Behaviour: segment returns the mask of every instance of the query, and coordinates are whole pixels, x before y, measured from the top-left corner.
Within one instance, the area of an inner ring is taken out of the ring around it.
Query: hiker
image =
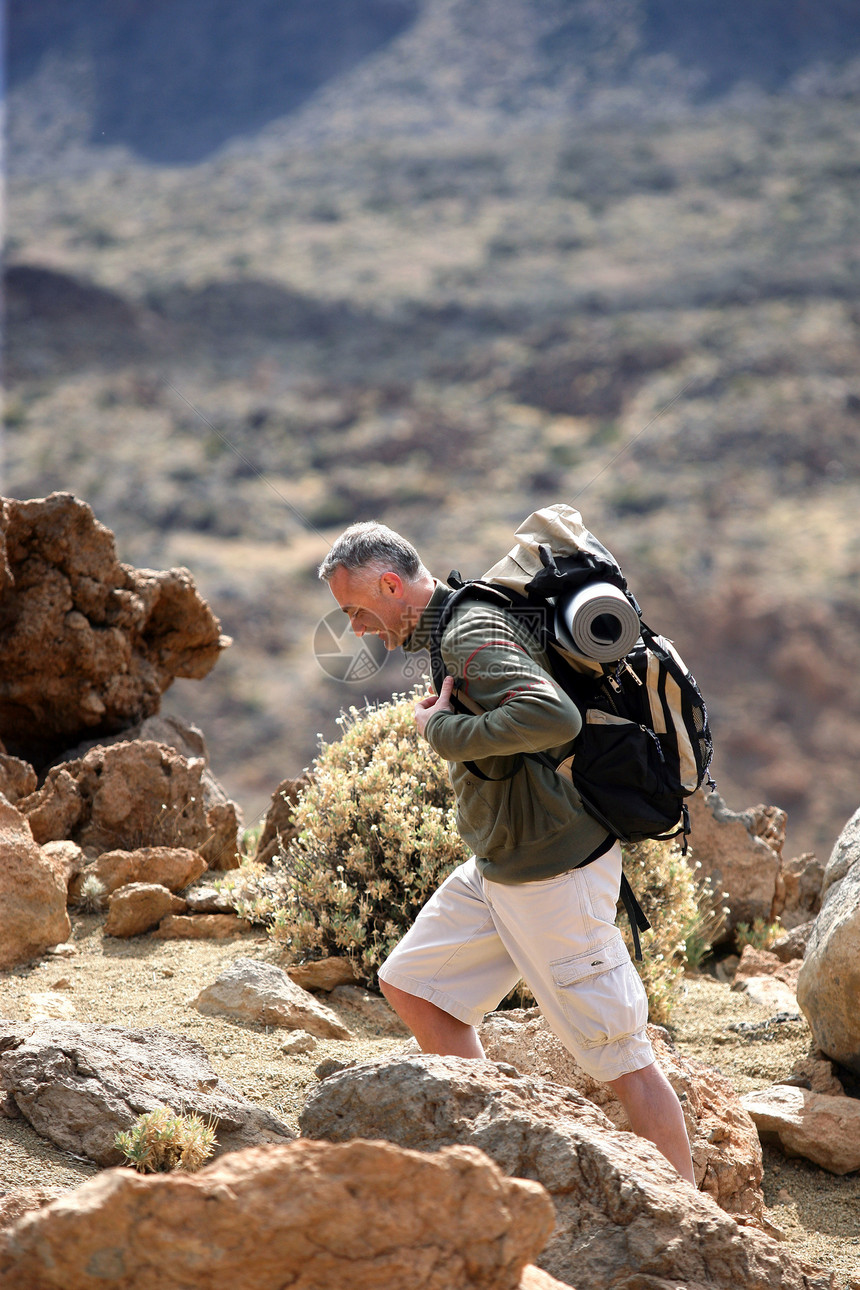
[[[460,607],[443,635],[442,651],[449,673],[439,692],[415,703],[417,730],[448,763],[457,800],[459,832],[475,854],[445,879],[379,970],[380,988],[425,1052],[473,1058],[484,1056],[475,1026],[524,978],[552,1030],[588,1074],[609,1086],[625,1108],[632,1130],[654,1143],[685,1179],[696,1186],[681,1104],[657,1062],[646,1032],[647,996],[614,920],[621,879],[621,850],[617,839],[584,810],[573,784],[544,765],[527,758],[510,774],[519,754],[546,750],[561,761],[581,727],[579,710],[541,663],[541,646],[526,625],[494,606],[479,603]],[[380,523],[354,523],[338,538],[319,570],[358,637],[376,633],[389,651],[401,646],[410,654],[428,647],[431,630],[450,589],[428,572],[412,543]],[[455,676],[483,715],[455,713],[451,701]],[[478,761],[488,780],[476,778],[464,763]]]

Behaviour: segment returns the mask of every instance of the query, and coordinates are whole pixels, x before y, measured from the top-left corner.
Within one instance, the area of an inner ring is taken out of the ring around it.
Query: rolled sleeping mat
[[[622,591],[609,582],[595,582],[557,600],[554,624],[555,634],[561,645],[570,652],[601,663],[615,662],[624,657],[635,645],[640,635],[640,620],[635,610]]]

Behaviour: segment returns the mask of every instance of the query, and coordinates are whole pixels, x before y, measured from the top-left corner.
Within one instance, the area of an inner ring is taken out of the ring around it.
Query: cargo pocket
[[[639,1031],[647,1025],[647,996],[638,974],[632,963],[620,932],[616,929],[612,937],[599,949],[552,963],[551,968],[555,991],[577,1041],[583,1049],[596,1048]]]

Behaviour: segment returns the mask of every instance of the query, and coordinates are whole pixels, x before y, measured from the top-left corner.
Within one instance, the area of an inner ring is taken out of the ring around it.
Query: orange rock
[[[523,1290],[522,1269],[536,1257],[553,1225],[553,1205],[543,1188],[535,1182],[509,1178],[479,1150],[455,1145],[429,1155],[380,1142],[329,1143],[300,1141],[291,1144],[235,1152],[193,1174],[143,1176],[122,1168],[106,1171],[39,1211],[25,1216],[0,1235],[0,1283],[8,1290],[100,1290],[108,1282],[143,1290],[230,1290],[249,1286],[262,1290],[407,1290]],[[554,1283],[530,1281],[524,1286],[544,1290]]]
[[[108,914],[104,926],[104,934],[116,937],[130,937],[144,933],[156,926],[166,914],[182,912],[185,908],[185,901],[171,892],[167,887],[154,883],[132,883],[113,891],[108,904]]]
[[[130,884],[145,882],[158,884],[172,891],[179,891],[200,876],[206,869],[206,863],[197,851],[179,847],[144,847],[128,851],[121,850],[104,852],[75,878],[70,887],[70,895],[76,899],[85,878],[95,876],[104,886],[108,894]]]
[[[0,908],[2,912],[2,934],[0,938],[0,971],[35,957],[49,947],[67,941],[72,930],[66,907],[66,884],[35,842],[28,824],[16,808],[0,798]]]

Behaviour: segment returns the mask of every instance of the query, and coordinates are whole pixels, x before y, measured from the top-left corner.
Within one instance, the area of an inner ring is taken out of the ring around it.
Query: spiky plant
[[[126,1161],[140,1173],[170,1172],[174,1171],[195,1172],[212,1155],[216,1142],[215,1127],[196,1114],[178,1114],[167,1105],[139,1116],[129,1130],[117,1133],[113,1145],[126,1156]]]
[[[103,909],[107,893],[107,889],[104,883],[94,874],[88,874],[82,881],[76,907],[81,911],[87,913],[98,913]]]

